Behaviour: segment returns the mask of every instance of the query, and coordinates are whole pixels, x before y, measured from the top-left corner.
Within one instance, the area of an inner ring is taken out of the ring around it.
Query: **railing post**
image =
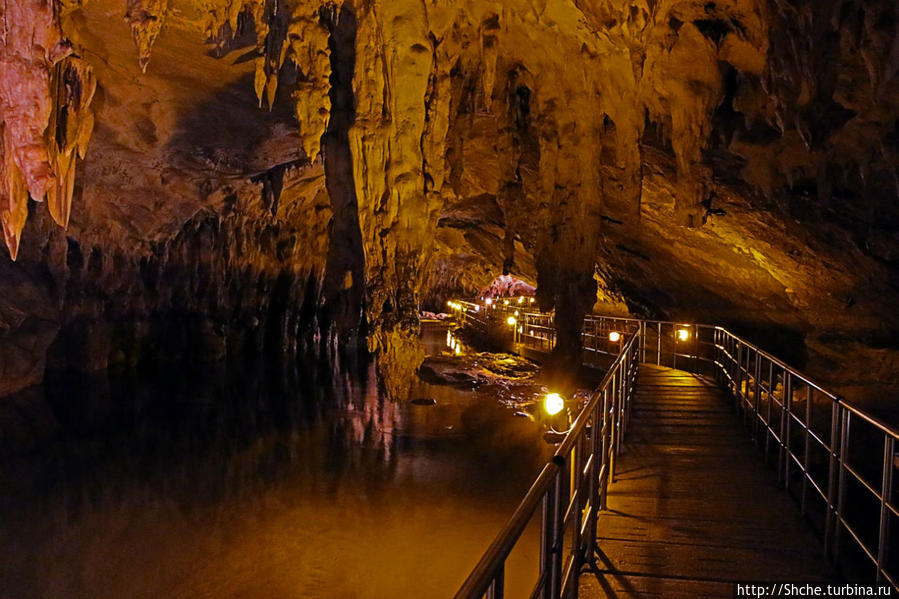
[[[768,385],[766,409],[765,442],[765,448],[764,453],[766,466],[768,463],[771,433],[773,429],[771,420],[772,416],[772,406],[774,402],[775,385],[774,384],[774,362],[769,359]]]
[[[550,577],[550,596],[554,599],[561,597],[564,554],[565,513],[568,502],[567,497],[568,484],[565,479],[568,469],[568,463],[558,469],[555,479],[555,484],[553,512],[553,526],[552,565]]]
[[[645,363],[646,357],[646,322],[643,320],[640,321],[639,331],[640,337],[639,341],[640,360]]]
[[[754,351],[755,356],[753,370],[753,383],[754,405],[753,409],[754,413],[753,428],[753,439],[754,443],[759,443],[758,433],[760,410],[760,391],[761,387],[760,383],[761,373],[761,366],[760,355],[758,351]]]
[[[487,595],[488,599],[503,599],[504,595],[504,573],[505,565],[501,564],[498,569],[495,577],[488,590]]]
[[[734,396],[735,394],[736,406],[740,412],[743,408],[743,372],[742,363],[743,345],[740,341],[735,341],[736,347],[736,370],[734,378],[735,389]]]
[[[785,488],[789,490],[791,461],[790,444],[791,409],[792,395],[792,376],[790,372],[785,370],[784,375],[780,432],[781,446],[780,450],[778,474],[784,482]]]
[[[843,507],[845,503],[846,485],[846,462],[848,458],[848,453],[849,437],[851,418],[851,412],[847,409],[841,408],[842,412],[840,439],[840,451],[838,459],[839,474],[837,478],[836,499],[836,508],[832,515],[833,521],[833,533],[832,549],[834,557],[838,557],[840,549],[841,533],[843,514]],[[829,510],[828,514],[832,514]]]
[[[832,405],[830,441],[829,445],[828,468],[827,504],[826,508],[824,534],[825,553],[829,555],[831,550],[834,512],[836,508],[838,489],[839,463],[843,445],[841,432],[843,421],[840,405],[836,401]]]
[[[553,549],[555,533],[554,525],[555,503],[554,499],[555,493],[555,485],[551,485],[543,499],[541,525],[540,568],[540,576],[544,578],[541,593],[541,599],[550,599],[552,596],[551,579],[553,564]]]
[[[807,386],[806,403],[806,407],[804,428],[805,434],[804,438],[803,473],[803,482],[802,486],[800,511],[802,516],[806,516],[808,487],[809,481],[810,452],[811,442],[811,416],[813,395],[811,385]]]
[[[881,491],[881,498],[877,561],[877,568],[876,581],[882,582],[886,565],[890,523],[889,502],[891,498],[893,469],[894,443],[894,438],[885,432],[884,437],[884,449]]]
[[[610,403],[610,394],[607,386],[603,391],[602,409],[603,413],[602,424],[602,465],[605,473],[600,490],[601,495],[600,510],[607,510],[607,505],[608,486],[611,479],[611,441],[612,421],[610,412],[611,408]]]
[[[660,366],[662,365],[661,360],[662,330],[662,326],[661,322],[657,322],[657,360],[656,365]]]
[[[587,529],[587,536],[585,552],[585,558],[590,563],[594,563],[598,512],[601,508],[600,503],[600,479],[602,464],[602,448],[603,422],[601,417],[602,411],[602,402],[597,402],[592,415],[591,441],[591,470],[589,480],[589,496],[590,514]]]

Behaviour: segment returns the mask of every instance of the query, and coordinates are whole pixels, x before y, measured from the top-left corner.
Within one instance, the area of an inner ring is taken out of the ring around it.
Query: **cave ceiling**
[[[423,303],[434,306],[453,294],[469,294],[507,271],[537,285],[542,306],[573,315],[559,335],[573,337],[581,314],[592,309],[651,316],[732,323],[751,331],[785,330],[805,344],[814,368],[826,373],[850,350],[875,362],[880,379],[895,378],[899,361],[899,239],[899,16],[894,2],[833,0],[617,1],[590,0],[420,1],[221,0],[0,0],[0,211],[6,251],[0,253],[0,375],[0,393],[34,381],[42,367],[67,353],[60,343],[98,345],[96,367],[114,359],[138,360],[153,315],[192,313],[205,353],[220,355],[231,330],[250,331],[274,311],[293,330],[329,323],[345,334],[413,327]]]

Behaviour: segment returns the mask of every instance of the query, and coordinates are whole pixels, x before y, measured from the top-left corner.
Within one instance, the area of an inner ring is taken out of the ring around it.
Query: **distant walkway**
[[[721,391],[711,383],[683,371],[643,364],[640,368],[628,433],[618,462],[616,483],[609,487],[608,510],[599,514],[597,570],[585,571],[580,578],[580,597],[661,597],[668,599],[733,596],[733,581],[838,581],[834,567],[826,560],[822,547],[803,522],[788,494],[777,488],[775,479],[764,465]]]

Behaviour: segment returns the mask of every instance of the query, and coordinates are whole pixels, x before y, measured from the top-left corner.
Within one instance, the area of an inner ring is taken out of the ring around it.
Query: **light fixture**
[[[519,311],[517,310],[515,310],[514,314],[517,318],[519,315]]]
[[[504,305],[509,305],[509,300],[507,299],[504,300]]]
[[[558,393],[548,393],[544,400],[544,410],[550,415],[554,415],[560,412],[564,407],[564,401]]]
[[[523,295],[522,297],[521,295],[518,300],[519,305],[520,304],[523,303],[524,299]]]
[[[619,332],[615,331],[611,331],[608,337],[610,342],[616,343],[620,340],[621,336]]]
[[[493,300],[491,298],[487,298],[485,299],[485,303],[488,307],[489,306],[492,304]]]
[[[456,345],[454,349],[456,355],[457,355],[461,354],[462,350],[460,345]]]
[[[474,308],[476,312],[479,312],[480,308],[480,306],[479,305],[475,305]]]
[[[513,326],[515,325],[517,321],[516,320],[514,316],[509,316],[506,321],[508,325]]]
[[[529,300],[530,303],[534,303],[535,302],[535,298],[533,297],[532,296]]]
[[[681,328],[677,332],[677,336],[680,341],[686,341],[689,339],[690,335],[689,331],[686,329]]]

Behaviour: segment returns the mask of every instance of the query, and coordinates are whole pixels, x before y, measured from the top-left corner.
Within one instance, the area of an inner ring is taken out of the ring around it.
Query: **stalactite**
[[[152,48],[164,25],[169,8],[169,0],[128,0],[125,21],[130,26],[135,44],[138,51],[139,66],[145,73],[149,63]]]
[[[5,240],[13,258],[17,256],[21,234],[27,214],[27,200],[29,196],[38,202],[48,198],[51,215],[63,226],[67,225],[74,182],[75,152],[83,156],[94,123],[89,107],[95,85],[90,67],[80,59],[67,57],[73,50],[60,31],[57,12],[52,2],[27,0],[23,2],[5,2],[0,18],[0,130],[2,136],[3,170],[0,185],[3,189],[0,208]]]
[[[296,104],[296,113],[303,141],[303,148],[309,159],[314,159],[319,154],[321,138],[327,128],[330,114],[331,104],[329,93],[331,68],[327,29],[321,24],[316,11],[315,15],[306,15],[293,19],[288,28],[287,39],[290,51],[289,55],[300,71],[300,76],[293,89],[292,96]]]
[[[3,229],[4,239],[12,259],[16,261],[21,235],[28,215],[28,192],[20,170],[15,163],[13,154],[5,149],[5,127],[0,123],[0,223]]]
[[[94,115],[90,107],[96,87],[96,82],[91,67],[82,59],[70,56],[55,65],[51,78],[51,88],[54,98],[53,109],[46,135],[50,159],[55,175],[55,184],[47,190],[47,200],[50,214],[59,225],[66,228],[70,217],[77,158],[84,158],[94,124]]]

